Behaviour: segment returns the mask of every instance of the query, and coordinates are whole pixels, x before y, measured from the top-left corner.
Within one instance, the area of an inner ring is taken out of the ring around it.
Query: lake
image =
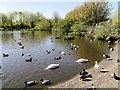
[[[3,88],[24,88],[24,81],[37,80],[39,81],[39,84],[31,87],[29,88],[45,88],[50,85],[47,85],[41,85],[40,83],[40,79],[49,79],[53,81],[51,85],[55,85],[56,84],[61,83],[72,78],[80,72],[83,68],[87,69],[92,68],[96,59],[99,63],[102,59],[102,53],[107,52],[107,48],[108,43],[99,41],[91,41],[87,39],[80,37],[76,37],[75,40],[67,41],[63,39],[63,35],[60,36],[60,39],[55,39],[56,35],[57,35],[56,32],[42,31],[0,31],[0,47],[1,53],[7,53],[10,55],[9,56],[4,58],[2,55],[0,56],[2,61],[3,80],[2,81]],[[45,70],[45,69],[48,65],[54,63],[56,64],[59,63],[60,67],[54,70]],[[90,62],[82,64],[79,64],[75,62],[77,59],[81,58],[81,57],[89,59]],[[70,45],[72,43],[76,45],[78,45],[81,47],[77,50],[71,50]],[[33,61],[31,62],[26,62],[25,60],[28,56],[29,53],[33,59]],[[20,40],[24,46],[24,49],[20,48],[18,44]],[[58,57],[56,56],[60,56],[63,57],[59,60],[54,60],[54,57]],[[65,55],[60,55],[59,52],[63,51],[67,54]],[[49,54],[46,53],[46,50],[50,50],[51,53]],[[51,42],[51,38],[53,38],[53,42]],[[24,56],[20,56],[23,52]],[[54,51],[51,50],[51,48],[54,48]]]

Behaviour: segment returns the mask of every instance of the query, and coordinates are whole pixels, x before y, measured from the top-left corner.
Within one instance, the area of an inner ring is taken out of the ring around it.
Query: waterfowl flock
[[[80,72],[79,76],[82,81],[92,80],[93,77],[91,73],[90,75],[84,68],[83,71]],[[53,63],[55,64],[50,64],[44,69],[47,70],[52,70],[56,69],[60,67],[60,64],[58,63]],[[103,73],[110,72],[108,70],[103,68],[101,69],[99,69],[100,67],[97,61],[95,61],[95,63],[94,67],[98,70]],[[26,81],[24,82],[25,86],[25,87],[32,86],[38,84],[38,81],[33,81],[35,80],[31,81]],[[82,63],[86,63],[90,61],[89,60],[85,58],[79,58],[79,59],[74,62],[76,62],[80,64]],[[61,51],[60,50],[59,55],[61,55],[61,56],[58,56],[54,57],[54,60],[57,60],[62,59],[62,55],[63,55],[63,56],[67,54],[63,51]],[[52,80],[47,80],[41,79],[40,81],[42,85],[51,84],[52,82]],[[81,47],[77,45],[76,45],[72,43],[71,42],[70,47],[72,50],[77,50]],[[30,54],[27,54],[28,57],[24,60],[27,62],[32,62],[33,60],[33,59]],[[111,56],[105,53],[102,54],[103,58],[110,59],[111,59]],[[114,76],[114,79],[119,80],[120,80],[120,76],[119,78],[114,72],[112,75],[113,78]],[[24,46],[20,40],[18,43],[18,44],[21,49],[24,49]],[[56,49],[52,48],[50,50],[46,50],[46,53],[49,54]],[[9,55],[10,54],[4,53],[3,52],[3,57],[8,57]],[[109,46],[108,47],[110,51],[114,51],[114,48]],[[26,55],[22,52],[21,55],[22,56]],[[117,59],[117,63],[119,63],[120,61],[119,59]],[[51,42],[53,43],[53,38],[51,38]],[[54,39],[58,39],[61,37],[57,37]]]

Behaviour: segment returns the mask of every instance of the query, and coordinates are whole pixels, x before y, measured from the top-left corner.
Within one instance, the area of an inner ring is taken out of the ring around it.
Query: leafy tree
[[[83,22],[86,24],[91,26],[95,26],[97,23],[108,20],[109,19],[110,9],[108,2],[85,2],[84,4],[76,8],[72,11],[67,14],[66,17],[73,17],[75,20]]]
[[[39,18],[39,20],[36,24],[35,29],[39,30],[43,30],[43,31],[47,30],[51,30],[50,26],[51,28],[50,24],[49,20],[48,20],[43,16],[41,15]]]

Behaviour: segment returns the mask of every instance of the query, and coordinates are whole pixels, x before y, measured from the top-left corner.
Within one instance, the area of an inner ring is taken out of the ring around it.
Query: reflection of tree
[[[10,45],[11,47],[13,44],[13,33],[10,32],[12,31],[4,31],[6,32],[2,32],[2,41],[3,47],[5,45],[6,46]]]

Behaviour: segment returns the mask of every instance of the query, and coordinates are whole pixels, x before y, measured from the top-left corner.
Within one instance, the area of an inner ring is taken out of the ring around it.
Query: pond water
[[[9,56],[4,58],[1,54],[3,77],[2,84],[3,88],[24,88],[24,81],[38,80],[40,83],[40,79],[49,79],[53,81],[53,83],[51,85],[54,85],[63,82],[72,78],[80,72],[83,68],[87,69],[93,66],[95,61],[97,60],[99,63],[102,59],[102,56],[103,52],[106,52],[107,43],[98,41],[92,41],[92,42],[89,40],[84,38],[76,37],[75,40],[67,41],[64,40],[62,34],[60,39],[55,39],[56,35],[58,35],[54,32],[42,31],[1,31],[0,34],[0,48],[2,52],[3,53],[7,53],[10,55]],[[53,64],[51,63],[59,63],[60,65],[60,67],[54,70],[45,70],[45,69],[49,64]],[[78,59],[82,57],[90,60],[90,62],[83,64],[79,64],[75,62]],[[70,45],[72,43],[73,43],[80,46],[81,47],[77,50],[71,50]],[[50,85],[43,85],[39,84],[31,87],[29,88],[45,88]],[[28,56],[29,53],[33,59],[33,61],[31,62],[26,62],[25,60]],[[21,49],[18,44],[19,40],[19,38],[24,46],[24,49]],[[51,48],[52,48],[56,49],[49,54],[46,53],[46,50],[51,50]],[[54,57],[58,57],[56,56],[60,56],[63,57],[59,60],[54,60]],[[60,55],[59,53],[60,51],[63,51],[67,54],[65,55]],[[51,42],[51,38],[53,38],[53,42]],[[23,52],[24,56],[20,56]]]

